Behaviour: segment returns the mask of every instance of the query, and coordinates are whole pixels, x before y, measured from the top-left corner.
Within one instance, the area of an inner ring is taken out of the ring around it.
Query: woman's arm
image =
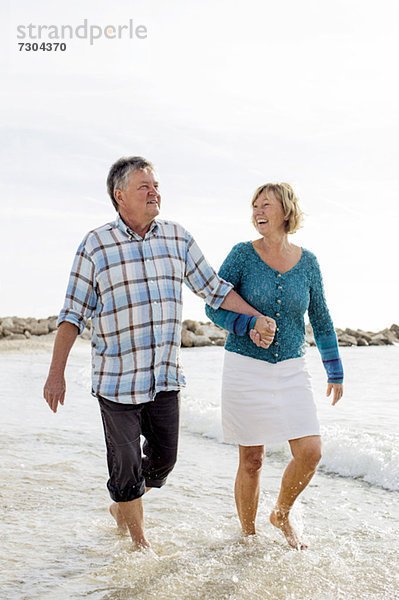
[[[310,301],[308,311],[310,322],[312,326],[317,347],[318,347],[328,379],[327,395],[329,396],[332,390],[334,391],[333,404],[337,402],[342,395],[342,384],[344,376],[342,362],[339,353],[338,344],[332,320],[326,302],[321,272],[315,257],[311,275]]]

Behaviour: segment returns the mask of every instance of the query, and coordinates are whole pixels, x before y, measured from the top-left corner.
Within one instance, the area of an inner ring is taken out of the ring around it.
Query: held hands
[[[55,413],[57,412],[58,404],[64,405],[64,401],[66,389],[64,375],[59,373],[54,374],[50,371],[43,390],[43,395],[49,406],[51,410]]]
[[[271,344],[273,340],[275,335],[276,325],[275,321],[271,318],[266,316],[262,316],[257,318],[254,328],[250,332],[250,337],[252,341],[256,346],[261,347],[267,349]]]
[[[332,406],[333,406],[342,398],[343,394],[343,384],[341,383],[328,383],[327,388],[326,395],[328,398],[331,394],[331,391],[333,391],[333,395]]]

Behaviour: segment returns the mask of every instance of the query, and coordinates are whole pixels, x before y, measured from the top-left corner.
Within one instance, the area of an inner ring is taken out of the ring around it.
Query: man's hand
[[[273,340],[275,335],[276,325],[275,321],[271,318],[266,316],[262,316],[257,318],[254,328],[250,332],[250,337],[253,342],[256,346],[264,348],[268,348],[271,344]]]
[[[340,400],[343,395],[343,384],[341,383],[328,383],[327,388],[326,396],[328,397],[331,395],[331,391],[333,391],[333,395],[332,406],[333,406]]]
[[[55,373],[55,374],[50,371],[43,390],[43,395],[47,402],[51,410],[55,413],[57,412],[58,404],[64,405],[64,401],[66,389],[65,379],[63,374]]]
[[[78,329],[76,325],[68,322],[62,322],[59,326],[55,340],[52,360],[48,377],[43,390],[43,395],[52,411],[56,413],[59,404],[63,405],[65,396],[66,388],[64,374],[66,364],[69,353],[78,334]]]

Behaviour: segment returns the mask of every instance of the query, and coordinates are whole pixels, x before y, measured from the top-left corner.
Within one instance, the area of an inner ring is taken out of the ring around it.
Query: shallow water
[[[95,400],[88,395],[89,347],[78,347],[72,354],[67,376],[68,392],[66,406],[53,416],[40,396],[49,361],[49,354],[1,354],[2,382],[0,397],[2,408],[2,473],[0,534],[2,541],[0,579],[1,599],[91,598],[95,600],[250,599],[320,600],[341,599],[350,600],[399,598],[398,561],[399,512],[395,473],[396,430],[398,376],[392,366],[397,363],[399,349],[343,349],[347,376],[345,405],[331,409],[322,397],[324,381],[316,353],[309,355],[327,448],[323,466],[297,504],[294,516],[310,547],[306,552],[290,551],[280,533],[267,523],[278,490],[281,473],[288,456],[286,447],[269,449],[264,468],[256,537],[250,541],[240,538],[232,491],[236,462],[236,447],[219,443],[218,393],[222,348],[183,350],[184,369],[191,384],[183,398],[182,433],[178,464],[164,489],[151,491],[145,498],[147,531],[156,555],[132,552],[128,538],[118,534],[108,513],[105,452],[99,415]],[[377,356],[379,383],[372,370]],[[385,468],[385,481],[380,475]]]

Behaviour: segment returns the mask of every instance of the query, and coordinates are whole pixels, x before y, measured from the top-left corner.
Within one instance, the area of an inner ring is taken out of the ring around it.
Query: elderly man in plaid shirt
[[[88,319],[92,319],[92,394],[98,398],[104,427],[109,475],[108,488],[113,502],[109,510],[121,530],[129,531],[135,546],[142,548],[150,547],[144,532],[142,497],[149,488],[163,486],[176,461],[179,419],[179,389],[185,384],[179,361],[182,312],[182,287],[184,283],[211,306],[258,317],[254,324],[266,346],[271,343],[274,333],[274,321],[262,315],[248,304],[232,289],[232,285],[221,279],[207,262],[191,235],[178,223],[158,219],[161,199],[154,166],[142,157],[121,158],[111,167],[107,181],[108,192],[118,214],[116,220],[89,232],[78,248],[71,272],[64,305],[58,320],[58,327],[49,374],[44,389],[44,396],[50,408],[56,413],[58,404],[64,405],[65,389],[64,371],[70,350],[78,334],[83,332]],[[141,434],[145,441],[142,449],[140,443]]]

